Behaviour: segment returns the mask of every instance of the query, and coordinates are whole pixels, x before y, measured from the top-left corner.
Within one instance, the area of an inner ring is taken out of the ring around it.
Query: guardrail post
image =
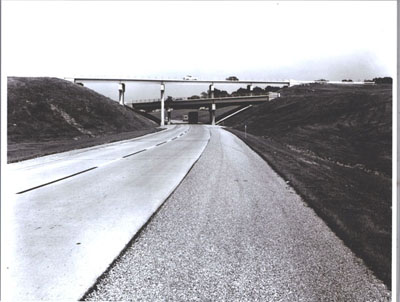
[[[214,98],[214,84],[213,83],[209,85],[209,96],[210,98]]]
[[[160,126],[164,126],[165,122],[165,120],[164,113],[165,115],[164,108],[164,99],[165,87],[164,83],[161,83],[161,88],[160,86],[161,94],[161,119]]]
[[[217,104],[213,103],[210,108],[209,110],[210,114],[210,123],[211,125],[215,125],[215,119],[216,105]]]
[[[119,91],[119,101],[120,105],[124,105],[124,100],[125,84],[123,83],[119,83],[118,89]]]

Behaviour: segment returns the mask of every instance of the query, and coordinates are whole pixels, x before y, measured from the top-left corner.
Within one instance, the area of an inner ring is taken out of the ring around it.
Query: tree
[[[255,95],[263,95],[265,93],[264,89],[261,88],[257,86],[255,88],[254,86],[253,93]]]
[[[230,96],[228,92],[224,90],[214,89],[214,97],[226,97]]]
[[[208,93],[206,92],[201,92],[200,97],[203,98],[208,98]]]
[[[265,88],[265,92],[276,92],[281,89],[280,87],[272,86],[268,86]]]
[[[378,78],[374,78],[373,81],[377,84],[392,84],[393,80],[391,77],[386,77],[380,78],[380,77]]]
[[[171,103],[175,100],[170,96],[168,96],[165,101],[165,107],[168,108],[173,104]]]
[[[248,90],[243,88],[239,88],[237,91],[233,92],[232,91],[232,96],[245,96],[249,94],[249,91]]]

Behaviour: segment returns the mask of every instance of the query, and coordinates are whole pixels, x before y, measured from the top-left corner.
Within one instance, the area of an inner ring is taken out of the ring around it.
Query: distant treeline
[[[220,90],[215,88],[214,91],[214,96],[215,98],[224,97],[246,96],[250,94],[250,89],[248,88],[239,88],[238,90],[234,91],[230,94],[226,91],[224,90]],[[263,95],[268,93],[269,92],[275,92],[279,91],[282,87],[268,86],[264,89],[257,86],[253,88],[252,94],[255,95]],[[189,99],[193,99],[208,98],[209,96],[208,92],[203,92],[199,95],[194,95],[190,97],[189,98]]]
[[[377,78],[374,78],[373,81],[374,82],[377,84],[392,84],[393,80],[391,77],[386,77],[380,78],[381,77]]]
[[[371,80],[364,80],[365,83],[369,83],[384,84],[392,84],[393,81],[391,77],[377,77],[379,78],[374,78]],[[352,79],[343,79],[342,82],[353,82]],[[326,81],[325,79],[324,81]]]

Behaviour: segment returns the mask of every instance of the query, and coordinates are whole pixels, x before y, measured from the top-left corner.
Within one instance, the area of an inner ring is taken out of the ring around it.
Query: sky
[[[2,4],[2,70],[8,76],[45,76],[68,77],[181,78],[186,75],[192,75],[202,79],[224,79],[230,75],[245,80],[283,80],[287,79],[312,80],[323,78],[331,80],[353,79],[362,80],[380,76],[396,76],[396,1],[199,1],[14,1],[4,0]]]

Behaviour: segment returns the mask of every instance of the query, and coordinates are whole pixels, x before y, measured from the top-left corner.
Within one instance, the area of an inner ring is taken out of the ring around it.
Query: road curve
[[[209,127],[211,131],[211,140],[199,160],[180,185],[127,249],[102,277],[85,300],[183,301],[390,301],[390,292],[342,242],[281,178],[258,156],[236,137],[218,127]]]
[[[7,165],[6,192],[2,192],[2,301],[37,300],[78,300],[107,268],[137,232],[179,184],[203,151],[209,140],[209,129],[185,125],[176,127],[137,139],[49,156],[14,164]]]
[[[17,193],[60,179],[85,171],[94,167],[99,167],[130,156],[135,153],[152,148],[161,142],[168,141],[179,138],[188,132],[189,125],[183,126],[169,126],[169,128],[163,131],[128,140],[122,141],[75,150],[54,154],[7,165],[7,171],[8,187],[9,191]]]

